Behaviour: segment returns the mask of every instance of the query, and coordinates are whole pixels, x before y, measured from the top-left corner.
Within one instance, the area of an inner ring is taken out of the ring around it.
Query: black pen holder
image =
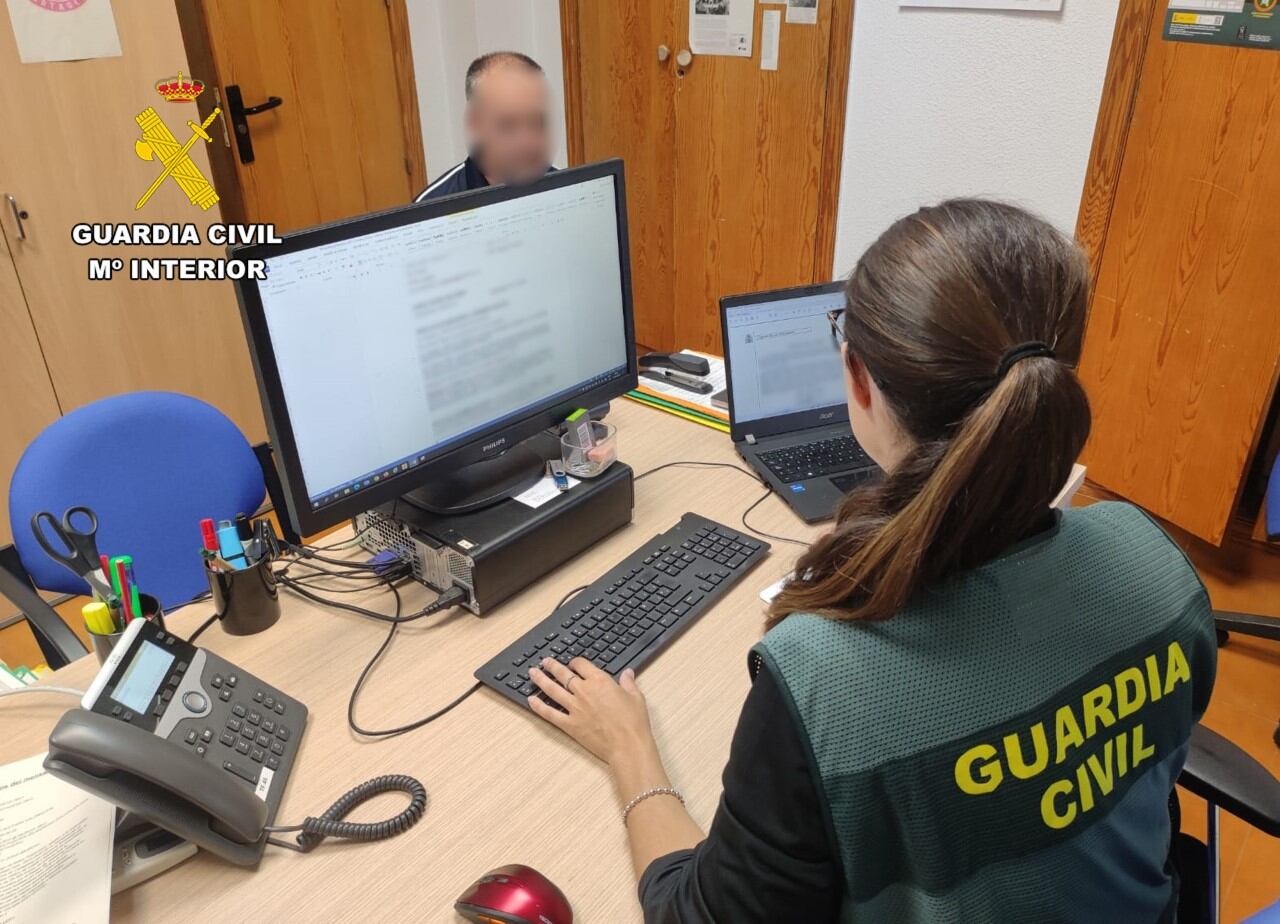
[[[100,664],[105,664],[112,651],[124,634],[122,630],[108,635],[103,635],[90,631],[89,635],[95,655]],[[160,628],[164,629],[164,615],[160,601],[152,595],[140,593],[139,600],[143,617],[155,622]]]
[[[269,628],[277,622],[281,613],[278,583],[272,568],[273,559],[267,555],[253,565],[241,570],[223,571],[206,568],[215,613],[223,630],[228,634],[238,636],[251,635]]]

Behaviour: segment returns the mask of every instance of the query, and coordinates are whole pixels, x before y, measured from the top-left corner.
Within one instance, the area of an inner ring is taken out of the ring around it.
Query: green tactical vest
[[[1180,549],[1144,513],[1127,504],[1103,503],[1061,514],[1055,526],[983,566],[917,594],[905,611],[882,623],[841,622],[806,614],[790,615],[752,650],[774,673],[807,741],[832,841],[846,876],[842,920],[888,922],[1156,921],[1171,914],[1176,904],[1173,874],[1165,868],[1169,841],[1168,795],[1185,759],[1189,729],[1204,711],[1214,680],[1216,645],[1208,595]]]

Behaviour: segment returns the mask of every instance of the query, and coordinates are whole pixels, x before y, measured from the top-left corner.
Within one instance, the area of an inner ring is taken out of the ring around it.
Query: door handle
[[[664,45],[659,45],[657,49],[657,56],[660,63],[666,62],[670,56],[670,50],[668,46]]]
[[[25,210],[19,208],[16,198],[10,194],[6,194],[5,196],[15,221],[16,225],[18,240],[26,240],[26,235],[23,221],[29,217],[29,213]]]
[[[250,130],[247,117],[265,112],[280,106],[284,101],[279,97],[270,95],[264,103],[248,107],[244,106],[240,86],[234,84],[225,86],[228,115],[231,122],[240,161],[244,164],[253,163],[255,158]]]
[[[675,59],[677,66],[676,76],[683,78],[687,69],[693,60],[693,53],[688,49],[680,49],[676,54]]]

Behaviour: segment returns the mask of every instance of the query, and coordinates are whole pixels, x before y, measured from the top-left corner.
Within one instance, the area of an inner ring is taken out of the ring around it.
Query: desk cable
[[[747,520],[747,516],[773,493],[773,489],[755,474],[744,467],[731,463],[687,460],[664,463],[635,476],[634,481],[640,480],[665,469],[678,466],[713,468],[729,468],[744,474],[758,484],[765,485],[765,493],[748,507],[741,516],[741,523],[746,530],[760,537],[808,548],[809,542],[765,532],[750,525]]]
[[[34,685],[10,689],[0,690],[0,698],[15,695],[37,693],[49,693],[67,695],[82,699],[85,691],[78,690],[67,687],[50,685]]]

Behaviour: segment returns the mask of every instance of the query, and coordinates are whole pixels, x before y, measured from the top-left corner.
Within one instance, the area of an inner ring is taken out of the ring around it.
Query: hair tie
[[[996,370],[996,377],[1001,380],[1012,366],[1024,359],[1032,357],[1041,357],[1056,358],[1056,354],[1049,345],[1041,341],[1028,341],[1014,346],[1005,351],[998,363]]]

